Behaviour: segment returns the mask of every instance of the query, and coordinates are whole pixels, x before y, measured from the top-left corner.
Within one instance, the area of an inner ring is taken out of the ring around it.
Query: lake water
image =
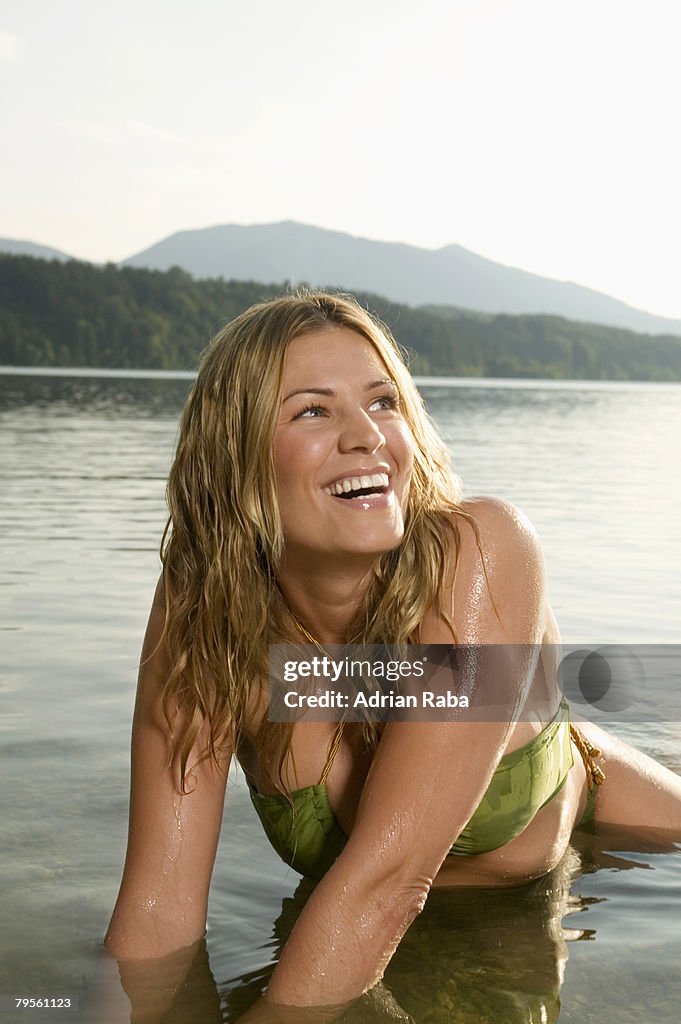
[[[0,373],[0,628],[1,898],[0,981],[3,1021],[86,1021],[84,1012],[12,1010],[11,996],[79,997],[91,982],[101,941],[119,885],[126,840],[129,735],[138,653],[159,566],[157,550],[164,521],[164,484],[188,381],[176,375],[84,375]],[[678,440],[681,435],[681,385],[438,380],[421,386],[432,414],[447,438],[469,493],[495,493],[520,505],[536,524],[545,546],[553,604],[565,639],[571,643],[677,643],[681,618],[681,485],[678,474]],[[617,1022],[678,1022],[681,993],[681,857],[676,847],[586,832],[555,876],[521,890],[492,893],[435,892],[407,935],[386,974],[385,985],[417,1022]],[[307,891],[269,848],[252,811],[243,779],[232,771],[211,894],[207,949],[225,1020],[234,1021],[264,985],[274,957]],[[620,725],[622,735],[681,773],[681,725]],[[199,997],[174,1020],[211,1020]],[[362,1010],[365,1020],[390,1019],[376,1007]]]

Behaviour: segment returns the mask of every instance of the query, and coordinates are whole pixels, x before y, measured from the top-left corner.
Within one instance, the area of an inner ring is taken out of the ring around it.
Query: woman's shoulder
[[[541,545],[537,531],[529,518],[520,508],[501,498],[490,496],[469,497],[460,503],[461,514],[457,516],[462,549],[477,544],[478,538],[483,549],[512,558],[517,557],[526,558],[529,553],[541,554]]]
[[[538,533],[528,516],[519,508],[508,501],[494,496],[473,496],[461,501],[456,510],[449,510],[445,513],[451,527],[451,544],[452,556],[460,562],[462,558],[477,561],[484,554],[486,567],[490,570],[492,561],[497,562],[500,558],[507,562],[517,561],[526,564],[528,559],[543,562],[543,552]]]
[[[456,624],[462,635],[481,632],[500,641],[509,637],[534,636],[536,629],[530,622],[543,619],[542,609],[545,602],[545,572],[543,550],[536,530],[524,512],[509,502],[495,497],[486,496],[465,499],[460,505],[460,514],[452,515],[453,537],[448,577],[451,582]]]

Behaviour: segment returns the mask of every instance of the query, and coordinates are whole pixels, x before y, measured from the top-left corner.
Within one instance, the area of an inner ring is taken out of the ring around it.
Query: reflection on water
[[[480,1024],[487,1021],[497,1024],[553,1024],[561,1012],[561,992],[572,943],[597,941],[597,929],[590,926],[594,909],[608,898],[578,894],[583,875],[655,869],[655,857],[672,855],[678,871],[680,847],[652,831],[646,837],[611,828],[597,833],[591,827],[576,833],[574,846],[552,873],[530,884],[511,889],[439,889],[432,892],[424,910],[405,935],[380,985],[340,1018],[347,1024],[395,1019],[398,1009],[420,1024]],[[315,885],[304,879],[291,898],[286,898],[273,928],[273,948],[268,946],[263,966],[221,983],[224,1022],[234,1022],[253,1005],[265,989],[277,957]],[[657,1020],[674,1020],[676,992],[657,993]],[[618,1008],[616,1020],[639,1021],[640,1008],[631,1014]],[[213,994],[214,981],[205,975],[203,1001]],[[628,935],[635,926],[635,921],[622,922]],[[635,976],[635,963],[630,963],[629,972]]]
[[[26,376],[17,374],[5,375],[0,371],[0,413],[21,410],[22,414],[47,412],[54,417],[77,415],[87,417],[113,416],[153,418],[160,417],[177,419],[192,382],[185,379],[148,377],[134,378],[111,376],[94,377],[88,376],[34,375]]]
[[[356,1009],[347,1011],[343,1018],[349,1024],[363,1020],[381,1020],[387,1003],[391,1001],[421,1024],[447,1022],[474,1024],[487,1020],[500,1024],[525,1024],[529,1021],[556,1022],[560,1006],[560,989],[568,953],[567,940],[591,937],[587,931],[563,927],[562,918],[583,908],[577,897],[570,898],[570,885],[576,869],[575,855],[567,857],[551,875],[524,887],[504,890],[440,889],[430,893],[425,909],[408,931],[389,966],[382,985]],[[266,983],[270,967],[241,976],[236,987],[231,979],[225,996],[225,1021],[234,1021],[255,1001]],[[291,899],[285,901],[273,931],[280,951],[312,887],[304,881]]]
[[[0,989],[76,995],[89,983],[120,879],[127,823],[128,747],[139,647],[158,570],[157,550],[164,519],[164,484],[188,380],[0,375],[0,739],[0,818],[5,826],[0,861],[4,885],[0,898]],[[669,385],[483,385],[426,388],[428,407],[446,432],[470,493],[498,493],[522,506],[537,525],[546,550],[552,596],[565,637],[576,644],[676,642],[681,612],[677,567],[681,562],[681,483],[676,472],[676,439],[681,431],[681,387]],[[580,835],[581,875],[567,861],[553,880],[506,892],[436,891],[404,940],[379,990],[352,1011],[356,1020],[388,1020],[400,1005],[418,1021],[554,1021],[560,1004],[560,1024],[677,1021],[680,998],[679,854]],[[230,778],[221,842],[211,888],[207,957],[198,957],[174,1011],[176,1021],[209,1021],[218,992],[224,1020],[235,1021],[265,985],[277,952],[310,890],[282,865],[266,844],[243,784]],[[678,725],[661,721],[623,735],[681,772]]]

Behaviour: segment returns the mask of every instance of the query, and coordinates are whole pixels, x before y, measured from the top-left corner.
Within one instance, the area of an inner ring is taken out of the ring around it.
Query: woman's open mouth
[[[366,475],[355,477],[349,477],[338,480],[323,489],[328,495],[345,500],[350,500],[363,497],[373,497],[384,495],[388,490],[390,483],[387,473],[378,473],[370,476]]]

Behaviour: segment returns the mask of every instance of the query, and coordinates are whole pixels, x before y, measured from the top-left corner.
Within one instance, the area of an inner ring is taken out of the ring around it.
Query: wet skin
[[[340,561],[360,571],[368,569],[378,555],[397,546],[402,538],[413,456],[413,440],[407,423],[400,411],[398,392],[375,348],[361,336],[345,328],[332,328],[301,336],[289,345],[283,379],[283,400],[276,433],[274,453],[279,505],[286,547],[286,566],[281,579],[285,583],[295,577],[318,576],[320,567],[335,571]],[[336,482],[385,473],[389,484],[378,493],[356,497],[339,497],[328,492]]]
[[[403,534],[414,448],[413,437],[400,409],[398,392],[375,348],[361,336],[344,328],[331,328],[301,336],[290,344],[284,369],[283,400],[277,427],[274,452],[279,504],[285,540],[285,557],[279,583],[293,611],[317,638],[326,642],[342,642],[376,558],[399,544]],[[578,757],[567,784],[519,837],[498,851],[471,858],[446,858],[434,884],[515,884],[544,873],[558,863],[568,844],[569,835],[586,802],[584,769]],[[329,800],[341,827],[350,835],[371,760],[362,743],[358,726],[347,726],[328,781]],[[334,724],[310,722],[294,731],[292,750],[297,771],[290,788],[298,788],[318,782]],[[467,600],[457,602],[469,636],[476,618],[475,598],[485,587],[471,529],[464,526],[457,588],[467,591]],[[330,494],[337,482],[386,473],[390,484],[379,494],[348,498]],[[241,761],[257,787],[261,784],[255,740],[262,706],[248,725]],[[433,614],[422,623],[422,642],[451,643],[451,636]],[[516,724],[506,749],[510,751],[523,745],[543,728],[540,722]],[[508,517],[494,502],[473,502],[469,509],[484,520]],[[546,603],[542,639],[547,643],[559,640],[555,622]],[[453,561],[445,570],[452,575]]]

